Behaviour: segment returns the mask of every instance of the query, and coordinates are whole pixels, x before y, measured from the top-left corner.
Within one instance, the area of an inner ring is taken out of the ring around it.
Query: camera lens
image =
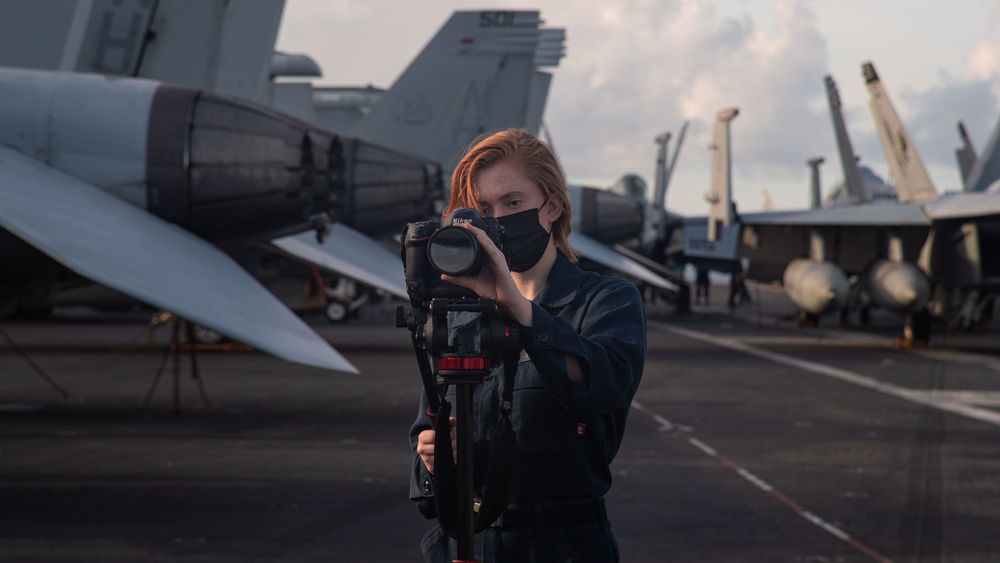
[[[479,246],[473,234],[463,228],[457,227],[444,227],[436,232],[428,242],[427,252],[430,263],[434,268],[445,274],[455,276],[478,272],[480,257]]]

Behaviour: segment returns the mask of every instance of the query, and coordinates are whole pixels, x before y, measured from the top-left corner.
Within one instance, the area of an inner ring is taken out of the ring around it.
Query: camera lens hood
[[[470,275],[478,273],[481,265],[481,249],[473,234],[464,228],[453,226],[448,226],[440,229],[431,236],[427,246],[427,255],[431,266],[444,274],[453,276]]]

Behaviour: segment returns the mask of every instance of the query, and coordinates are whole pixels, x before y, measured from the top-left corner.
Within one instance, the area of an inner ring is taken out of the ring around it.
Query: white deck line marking
[[[834,525],[827,522],[812,513],[801,508],[798,504],[752,473],[728,458],[720,454],[713,448],[693,437],[679,427],[674,425],[661,416],[648,409],[633,399],[631,407],[661,424],[664,422],[676,431],[676,436],[683,437],[687,442],[732,470],[746,480],[790,508],[805,519],[881,563],[893,563],[891,560],[851,537],[845,532]],[[661,426],[659,430],[663,430],[665,426]]]
[[[631,407],[636,409],[650,417],[660,425],[659,431],[670,432],[676,428],[671,422],[660,415],[646,409],[642,404],[637,401],[633,400],[631,406]]]
[[[846,370],[761,349],[731,338],[717,337],[696,331],[672,326],[653,321],[648,324],[678,335],[738,351],[777,363],[794,367],[870,389],[892,396],[983,422],[1000,426],[1000,413],[988,409],[976,407],[961,401],[954,394],[929,393],[925,390],[915,390],[884,382]]]

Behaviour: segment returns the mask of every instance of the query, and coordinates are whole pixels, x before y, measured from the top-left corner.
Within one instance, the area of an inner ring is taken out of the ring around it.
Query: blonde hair
[[[555,155],[547,145],[532,134],[523,129],[513,128],[482,136],[475,140],[452,174],[450,202],[443,216],[460,207],[470,207],[482,212],[475,181],[480,172],[491,165],[508,160],[516,162],[527,179],[539,188],[546,200],[554,201],[562,210],[560,217],[552,224],[551,232],[556,248],[563,252],[569,259],[575,262],[577,258],[568,240],[571,229],[571,207],[565,175]]]

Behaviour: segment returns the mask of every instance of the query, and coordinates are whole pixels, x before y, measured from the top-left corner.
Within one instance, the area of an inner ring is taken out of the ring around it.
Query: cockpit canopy
[[[624,196],[639,200],[645,200],[647,196],[648,190],[646,182],[639,176],[635,174],[627,174],[622,177],[610,187],[609,191]]]

